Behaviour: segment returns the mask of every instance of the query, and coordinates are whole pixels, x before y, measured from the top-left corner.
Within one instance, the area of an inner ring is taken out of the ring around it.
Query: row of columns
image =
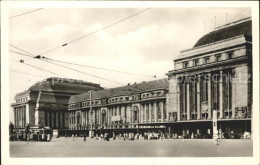
[[[153,102],[141,104],[140,109],[136,106],[124,105],[125,104],[114,106],[108,106],[106,111],[105,112],[105,121],[102,120],[102,109],[93,110],[92,119],[92,123],[94,124],[98,124],[103,125],[101,124],[106,123],[109,125],[114,124],[112,121],[112,116],[120,116],[121,122],[124,123],[134,123],[136,122],[134,116],[135,110],[137,114],[137,119],[138,123],[148,123],[157,122],[161,121],[161,122],[165,121],[167,117],[166,118],[167,115],[165,107],[165,102],[161,101],[159,102]],[[86,111],[77,111],[69,112],[69,126],[71,129],[76,128],[78,123],[79,125],[84,126],[84,124],[90,124],[91,115],[89,110]],[[158,111],[160,109],[161,113],[161,117],[159,119],[158,115]],[[78,116],[77,118],[78,113],[80,117],[79,119],[80,121],[78,122]],[[153,113],[153,121],[152,118],[152,111]]]
[[[220,71],[219,82],[219,118],[223,118],[223,78],[222,80],[223,71]],[[207,84],[208,94],[207,92],[208,100],[208,119],[211,119],[212,117],[212,100],[211,95],[212,97],[211,84],[212,77],[211,73],[208,73],[208,80],[210,80]],[[197,98],[196,100],[197,102],[197,119],[200,120],[201,118],[201,102],[200,98],[201,98],[200,84],[201,80],[199,76],[196,83],[197,93],[196,92]],[[189,120],[191,119],[190,114],[191,114],[190,109],[190,87],[190,83],[187,83],[187,88],[186,97],[185,95],[187,102],[187,120]],[[181,99],[180,93],[184,91],[181,91],[180,84],[178,84],[177,94],[177,98],[179,103],[179,105],[177,109],[177,120],[180,121],[181,119],[181,112],[180,97]],[[183,94],[185,94],[184,92]]]
[[[50,127],[53,128],[64,128],[65,126],[65,112],[49,111],[45,111],[45,116],[46,114],[45,121],[45,125]]]
[[[107,118],[106,116],[107,122],[110,126],[112,123],[111,118],[112,120],[112,116],[120,116],[122,123],[131,122],[130,119],[131,119],[131,115],[129,116],[128,117],[126,109],[128,109],[131,107],[128,105],[119,105],[115,106],[109,106],[107,109],[107,116],[106,114]]]
[[[24,128],[26,124],[26,107],[25,105],[23,106],[14,107],[14,127],[17,128]]]
[[[165,102],[161,101],[162,102],[153,102],[141,104],[140,111],[139,119],[140,123],[145,123],[160,122],[158,121],[165,122],[163,121],[167,120],[167,115],[168,117],[165,107]],[[158,113],[159,108],[162,116],[159,118]]]
[[[69,112],[69,128],[73,128],[72,129],[79,126],[85,126],[91,123],[93,124],[97,124],[101,125],[102,123],[101,119],[102,115],[102,113],[101,109],[93,109],[92,112],[92,116],[90,110],[76,111]]]

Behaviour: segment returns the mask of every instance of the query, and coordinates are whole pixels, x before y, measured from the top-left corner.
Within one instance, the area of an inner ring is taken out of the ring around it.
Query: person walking
[[[72,134],[72,138],[74,142],[74,134]]]

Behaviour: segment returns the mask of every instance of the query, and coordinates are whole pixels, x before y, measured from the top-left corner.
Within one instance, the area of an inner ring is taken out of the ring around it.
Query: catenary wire
[[[135,73],[127,72],[116,70],[104,68],[92,66],[79,64],[69,62],[58,60],[53,59],[42,56],[44,57],[41,57],[51,61],[58,62],[66,64],[69,64],[79,66],[91,68],[103,70],[115,72],[127,74],[140,76],[153,77],[155,78],[157,76],[153,75],[155,76],[149,75],[139,74]]]
[[[34,55],[18,47],[11,44],[8,45],[19,50],[25,53],[26,53],[32,57],[34,57]]]
[[[103,70],[115,72],[127,74],[141,76],[152,77],[156,78],[155,74],[154,76],[141,74],[134,73],[121,71],[117,70],[110,69],[98,67],[85,65],[73,63],[59,60],[57,60],[49,58],[43,56],[42,58],[44,58],[44,59],[56,62],[60,62],[61,63],[74,65],[79,66],[91,68]],[[10,52],[25,56],[31,57],[35,57],[36,56],[32,56],[25,54],[14,51],[10,51]],[[33,58],[29,58],[27,59],[23,59],[26,60],[31,59]]]
[[[108,81],[109,81],[119,84],[123,84],[115,81],[114,81],[103,78],[95,75],[80,71],[81,70],[77,70],[66,66],[51,62],[46,60],[46,59],[44,56],[45,59],[38,58],[46,62],[51,63],[58,66],[72,70],[78,72],[88,75],[94,77]],[[14,53],[25,55],[26,54],[24,54],[17,52],[11,51]],[[36,56],[32,57],[35,58],[35,57]],[[37,56],[40,57],[42,56]],[[29,63],[28,65],[30,65]],[[23,61],[24,63],[24,60]]]
[[[103,78],[95,75],[84,72],[81,71],[76,69],[72,68],[62,65],[52,62],[46,60],[42,60],[48,63],[52,63],[51,64],[59,66],[64,68],[78,72],[84,74],[94,77],[100,79],[112,82],[119,84],[123,84],[115,81],[114,81]]]
[[[34,12],[44,9],[45,8],[39,8],[37,9],[23,13],[9,17],[9,19],[11,19],[24,15]]]
[[[75,42],[81,39],[96,33],[103,30],[108,28],[114,25],[124,21],[135,16],[140,14],[152,8],[147,8],[134,14],[122,19],[111,24],[105,26],[100,29],[94,31],[84,35],[68,42],[63,44],[60,46],[58,46],[44,52],[40,53],[40,55],[46,54],[62,47],[68,46],[67,45]]]
[[[37,69],[50,73],[55,75],[65,77],[63,75],[57,74],[53,72],[40,68],[33,65],[29,64],[19,61],[12,59],[11,60],[19,63],[24,64]]]

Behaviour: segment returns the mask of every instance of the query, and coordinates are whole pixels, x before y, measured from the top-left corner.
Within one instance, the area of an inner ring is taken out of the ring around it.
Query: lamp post
[[[89,90],[90,100],[90,124],[89,137],[92,137],[90,138],[94,137],[93,130],[92,117],[93,112],[92,107],[92,94],[93,90],[91,90],[90,92]]]
[[[214,144],[218,145],[218,137],[217,122],[217,111],[214,107],[213,114],[213,119],[212,123],[213,129],[213,140]]]

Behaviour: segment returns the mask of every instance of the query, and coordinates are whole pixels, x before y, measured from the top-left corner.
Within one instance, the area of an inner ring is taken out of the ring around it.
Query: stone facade
[[[138,128],[142,128],[141,124],[158,123],[162,123],[168,120],[167,116],[166,101],[166,95],[168,92],[168,81],[169,80],[165,79],[148,82],[145,82],[138,84],[129,85],[127,86],[92,92],[90,97],[90,93],[72,96],[69,102],[69,126],[70,130],[89,130],[91,127],[91,123],[94,130],[103,129],[103,130],[124,129],[124,130]]]
[[[35,84],[26,91],[21,93],[18,93],[15,97],[15,101],[12,105],[14,113],[14,127],[17,129],[23,129],[27,123],[31,126],[46,126],[55,129],[68,129],[68,101],[70,96],[86,92],[92,90],[97,90],[104,89],[100,85],[86,82],[79,80],[56,78],[58,77],[54,77]]]
[[[242,133],[245,131],[251,132],[251,119],[252,97],[252,54],[251,25],[251,19],[248,18],[217,29],[199,40],[195,47],[187,50],[181,51],[180,55],[174,61],[174,65],[175,69],[166,74],[169,76],[169,106],[169,111],[177,112],[177,122],[196,122],[196,123],[205,121],[210,126],[206,128],[212,130],[211,123],[206,121],[212,121],[213,111],[217,110],[217,117],[219,125],[219,132],[237,132]],[[232,38],[227,35],[222,38],[217,37],[218,41],[213,42],[207,38],[213,38],[215,34],[222,35],[222,33],[233,34]],[[209,41],[203,44],[202,40]],[[196,130],[193,128],[193,133],[196,134]],[[201,129],[199,125],[196,129]],[[232,29],[236,29],[236,31],[231,31]],[[181,129],[190,129],[182,127]],[[234,124],[238,122],[241,124]],[[240,127],[244,124],[243,128]]]

